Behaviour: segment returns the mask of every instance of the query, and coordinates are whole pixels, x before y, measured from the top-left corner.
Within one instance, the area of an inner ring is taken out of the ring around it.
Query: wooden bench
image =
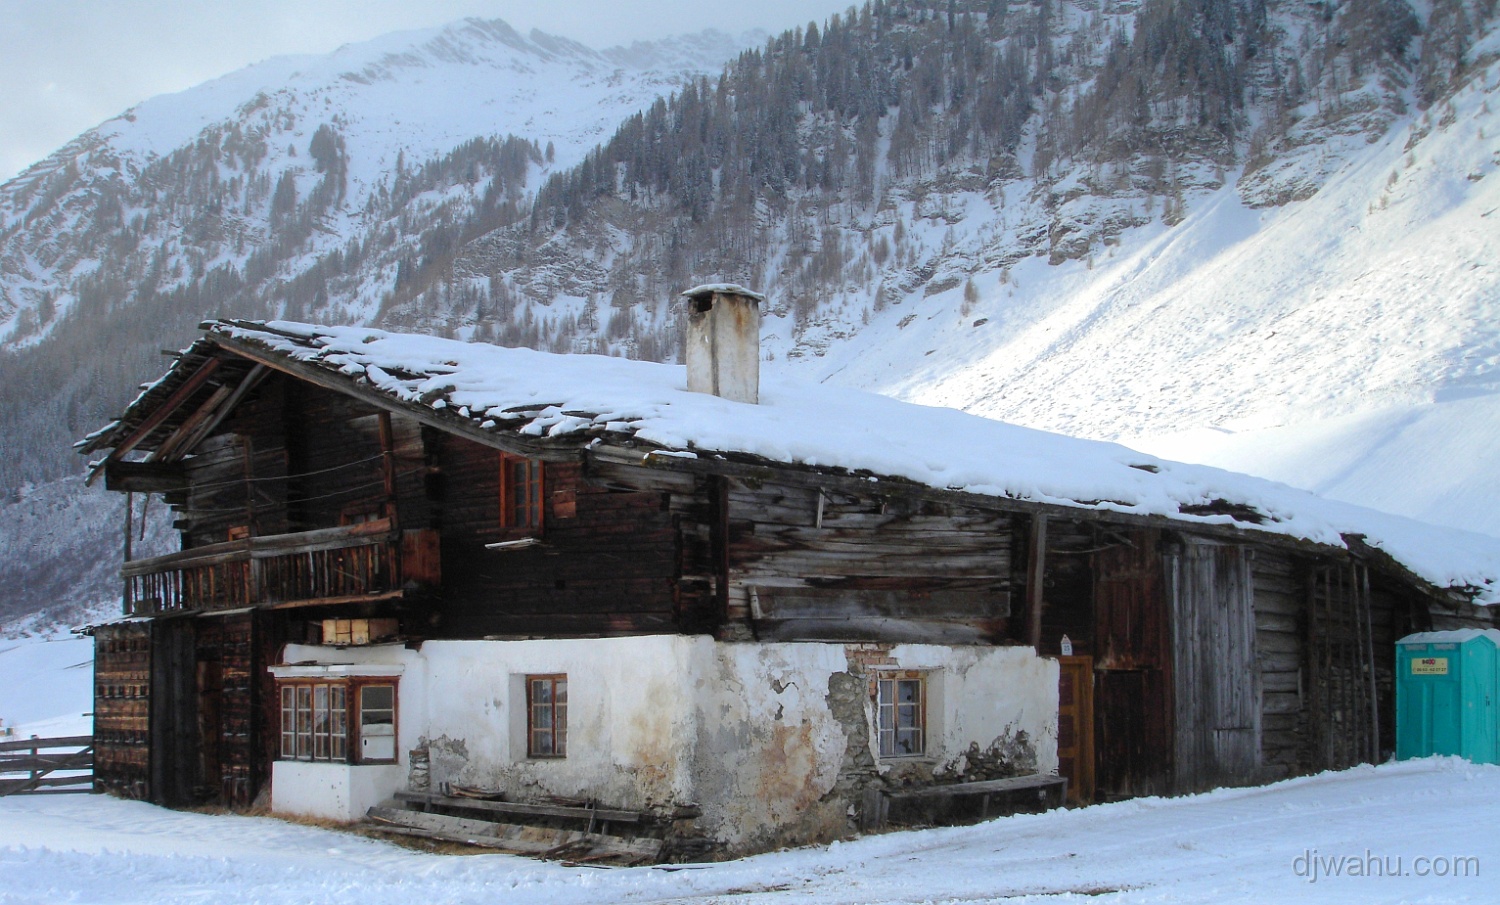
[[[1034,774],[993,780],[932,786],[883,793],[881,822],[899,826],[966,824],[1022,812],[1035,813],[1062,806],[1066,798],[1067,778],[1054,775]]]

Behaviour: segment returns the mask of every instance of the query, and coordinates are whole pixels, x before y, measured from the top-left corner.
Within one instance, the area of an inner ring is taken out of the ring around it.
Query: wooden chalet
[[[791,418],[804,398],[757,380],[758,296],[718,285],[690,293],[689,369],[580,356],[565,357],[349,328],[216,321],[113,423],[80,443],[110,490],[165,499],[181,535],[181,552],[124,563],[124,618],[96,628],[96,777],[103,789],[172,806],[214,802],[352,819],[420,803],[419,831],[473,836],[474,807],[503,812],[507,825],[583,816],[662,844],[646,857],[750,851],[899,822],[952,820],[977,800],[1060,774],[1074,803],[1260,782],[1385,758],[1392,749],[1394,640],[1410,632],[1494,623],[1482,580],[1452,588],[1367,534],[1301,531],[1257,502],[1195,489],[1209,473],[1108,447],[822,388],[832,407],[805,415],[839,441],[828,448]],[[1098,457],[1154,505],[1087,495],[1105,479],[1089,475],[1076,492],[1006,488],[1007,444],[1035,437]],[[982,437],[996,481],[929,479],[901,463],[933,469],[970,434]],[[837,402],[881,407],[888,449],[860,451]]]

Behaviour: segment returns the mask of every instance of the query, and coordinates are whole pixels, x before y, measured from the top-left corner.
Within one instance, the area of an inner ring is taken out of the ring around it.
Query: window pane
[[[920,679],[893,679],[877,679],[876,710],[877,747],[880,756],[911,756],[925,754],[925,715],[923,709],[924,680]]]
[[[281,691],[281,758],[294,758],[296,754],[295,733],[295,689],[291,686],[282,686]]]
[[[306,685],[296,686],[296,757],[301,758],[310,758],[312,754],[311,736],[312,728],[311,687]]]
[[[359,691],[359,759],[363,761],[387,761],[396,759],[395,734],[395,686],[386,684],[362,686]]]
[[[329,686],[319,685],[313,687],[313,751],[312,755],[315,760],[325,760],[329,758]]]
[[[347,760],[347,690],[343,685],[330,686],[329,703],[330,748],[329,753],[331,759],[336,761]]]
[[[368,685],[361,688],[361,711],[373,711],[377,710],[389,712],[394,709],[394,687],[389,685]]]

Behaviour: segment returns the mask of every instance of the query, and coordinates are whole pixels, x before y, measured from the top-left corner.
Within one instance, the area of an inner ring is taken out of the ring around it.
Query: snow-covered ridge
[[[444,410],[493,431],[511,430],[529,437],[628,439],[678,453],[749,456],[774,462],[917,482],[930,487],[1070,507],[1144,515],[1272,533],[1340,547],[1353,535],[1389,554],[1433,586],[1471,589],[1481,603],[1500,604],[1500,539],[1434,526],[1320,497],[1277,483],[1204,466],[1174,463],[1110,443],[1072,438],[945,409],[911,404],[860,391],[771,377],[763,382],[760,405],[746,405],[687,391],[683,367],[588,355],[560,355],[354,327],[324,327],[283,321],[263,325],[223,321],[209,326],[209,342],[218,336],[340,373],[408,403]]]
[[[595,50],[573,40],[534,29],[524,37],[503,20],[469,18],[440,27],[391,33],[366,41],[345,45],[327,55],[282,55],[239,69],[190,89],[150,98],[99,125],[11,180],[25,185],[101,145],[138,162],[167,154],[191,142],[207,127],[233,119],[236,110],[256,102],[260,95],[304,96],[351,120],[383,110],[390,118],[406,118],[408,138],[421,145],[425,130],[456,117],[465,128],[456,138],[443,134],[436,148],[410,148],[421,158],[488,131],[523,131],[508,123],[485,124],[482,111],[510,88],[533,94],[544,85],[513,84],[542,77],[559,90],[570,77],[608,77],[617,70],[669,73],[681,70],[711,73],[737,52],[764,39],[759,30],[734,37],[712,29],[677,38]],[[458,92],[430,93],[440,73],[444,80],[460,79],[458,87],[471,92],[469,104],[446,102]],[[352,88],[382,82],[405,84],[404,97]],[[614,126],[619,116],[609,116],[599,126]],[[368,110],[361,110],[360,94],[368,94]],[[402,101],[395,110],[383,105],[393,100]],[[430,81],[427,91],[412,88]],[[620,91],[630,89],[621,75]],[[427,79],[411,71],[426,70]]]

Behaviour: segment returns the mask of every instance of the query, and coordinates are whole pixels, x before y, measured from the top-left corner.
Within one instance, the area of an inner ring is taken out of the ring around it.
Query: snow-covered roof
[[[1399,639],[1397,643],[1402,645],[1433,644],[1462,644],[1481,637],[1488,638],[1496,647],[1500,649],[1500,629],[1487,629],[1468,628],[1455,630],[1420,632],[1408,635]]]
[[[1433,587],[1466,589],[1484,604],[1500,604],[1500,538],[1434,526],[1314,495],[1292,487],[1224,470],[1163,460],[1122,446],[1025,428],[953,410],[916,405],[857,390],[764,377],[758,406],[687,391],[684,367],[589,355],[561,355],[355,327],[328,327],[281,321],[266,324],[226,321],[207,324],[208,341],[250,348],[333,372],[408,405],[423,406],[479,430],[568,443],[628,442],[682,456],[755,460],[860,476],[874,483],[893,480],[1003,499],[1252,530],[1343,548],[1352,537],[1381,550]],[[110,427],[93,435],[95,449],[109,444]],[[149,404],[149,390],[135,404]]]
[[[749,298],[759,303],[764,302],[766,297],[762,294],[748,289],[736,284],[724,283],[716,283],[697,286],[682,293],[681,297],[692,298],[697,298],[704,295],[718,294],[737,295]]]

